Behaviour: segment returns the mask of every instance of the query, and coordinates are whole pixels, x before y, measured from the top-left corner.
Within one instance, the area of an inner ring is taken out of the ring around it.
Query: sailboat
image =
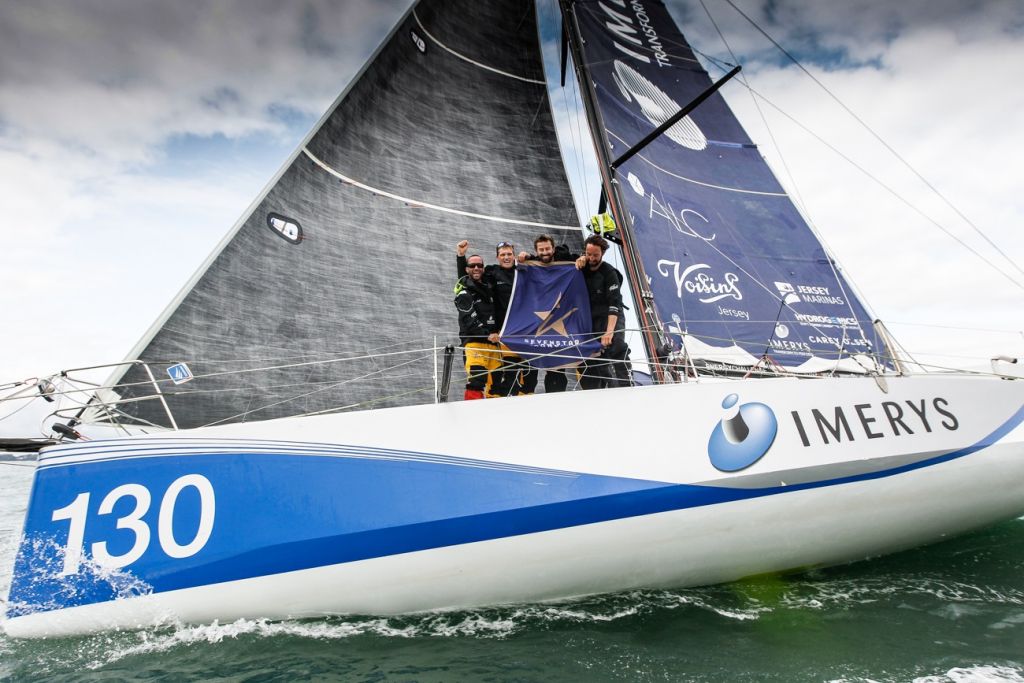
[[[1007,376],[910,372],[772,174],[662,4],[653,0],[562,1],[564,48],[577,71],[603,179],[602,207],[614,216],[652,382],[648,385],[480,401],[444,401],[434,353],[454,336],[451,245],[464,238],[479,246],[508,241],[528,247],[540,232],[578,248],[580,233],[549,106],[533,1],[417,0],[233,229],[76,420],[134,425],[146,433],[92,441],[65,440],[40,452],[6,611],[5,631],[19,638],[243,618],[289,619],[336,614],[393,614],[562,599],[630,589],[703,585],[759,574],[838,564],[919,545],[1024,513],[1024,384]]]

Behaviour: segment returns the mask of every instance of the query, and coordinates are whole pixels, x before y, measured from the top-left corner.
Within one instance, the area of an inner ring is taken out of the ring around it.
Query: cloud
[[[282,103],[308,117],[316,117],[333,98],[380,39],[383,21],[392,21],[405,3],[354,2],[339,10],[338,3],[308,2],[300,12],[291,3],[226,1],[217,3],[47,2],[30,4],[8,3],[0,7],[0,111],[7,138],[15,136],[55,140],[98,157],[127,162],[152,162],[160,142],[172,135],[187,134],[236,138],[254,134],[286,134],[273,106]]]
[[[927,30],[936,27],[953,32],[961,42],[986,41],[999,34],[1019,36],[1024,25],[1024,8],[1013,0],[907,0],[896,3],[880,3],[874,0],[855,0],[837,3],[808,0],[773,0],[762,2],[747,0],[731,0],[733,4],[754,23],[803,61],[837,69],[867,66],[884,57],[892,43],[911,30]],[[724,2],[704,2],[711,14],[737,54],[781,64],[784,59],[746,18]],[[692,43],[717,51],[722,43],[698,0],[670,0],[669,4]]]
[[[42,0],[36,3],[0,3],[0,204],[3,208],[0,303],[9,333],[0,365],[2,381],[51,373],[60,369],[120,360],[208,254],[408,6],[408,1],[305,2],[301,4],[241,1],[156,3]]]

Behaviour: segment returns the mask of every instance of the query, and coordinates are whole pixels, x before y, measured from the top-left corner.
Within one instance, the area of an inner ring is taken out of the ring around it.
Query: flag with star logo
[[[513,293],[500,336],[502,343],[537,368],[558,368],[571,367],[601,351],[600,336],[592,332],[588,292],[582,275],[573,264],[556,264],[548,265],[528,263],[517,266]]]

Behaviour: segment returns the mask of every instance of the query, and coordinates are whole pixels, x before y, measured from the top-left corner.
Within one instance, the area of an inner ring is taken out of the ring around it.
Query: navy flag
[[[601,351],[600,336],[593,334],[588,292],[582,275],[573,263],[562,263],[547,265],[529,262],[517,267],[513,293],[500,336],[502,343],[536,367],[545,369],[571,367]]]

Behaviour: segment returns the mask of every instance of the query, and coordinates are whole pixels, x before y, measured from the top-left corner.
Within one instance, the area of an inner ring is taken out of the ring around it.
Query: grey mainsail
[[[575,214],[549,108],[533,0],[421,0],[413,6],[214,255],[131,354],[151,368],[178,427],[281,417],[349,407],[367,408],[422,403],[433,401],[433,341],[458,343],[453,298],[454,244],[464,237],[487,259],[492,261],[496,242],[506,240],[529,249],[537,233],[551,233],[560,241],[579,240]],[[122,400],[154,396],[154,389],[144,366],[135,365],[110,380]],[[171,422],[160,400],[122,401],[117,409],[141,422],[170,427]],[[169,381],[168,367],[185,361],[195,378],[178,386]]]

